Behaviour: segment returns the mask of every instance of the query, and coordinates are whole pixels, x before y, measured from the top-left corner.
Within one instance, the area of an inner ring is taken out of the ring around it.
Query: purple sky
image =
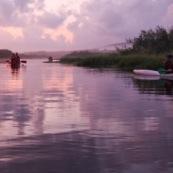
[[[147,30],[151,28],[153,29],[157,26],[162,26],[169,30],[173,25],[173,0],[61,0],[0,0],[0,49],[8,49],[21,52],[27,51],[48,50],[46,51],[63,50],[76,50],[83,49],[102,48],[106,45],[114,43],[123,42],[127,39],[137,37],[142,29]]]

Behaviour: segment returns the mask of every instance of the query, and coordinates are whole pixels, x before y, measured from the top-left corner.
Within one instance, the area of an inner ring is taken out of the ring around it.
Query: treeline
[[[122,51],[122,52],[131,53],[154,53],[158,54],[161,53],[165,53],[172,52],[173,50],[173,26],[171,29],[167,30],[164,28],[160,26],[159,26],[154,29],[145,30],[141,30],[141,31],[138,37],[131,39],[127,40],[127,42],[132,44],[132,47]],[[121,53],[121,50],[120,51]]]
[[[11,57],[12,53],[13,52],[7,49],[0,49],[0,59],[4,58],[8,58]]]

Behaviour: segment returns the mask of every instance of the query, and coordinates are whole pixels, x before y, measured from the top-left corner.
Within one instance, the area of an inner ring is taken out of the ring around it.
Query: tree
[[[0,58],[7,58],[11,57],[12,53],[12,51],[5,49],[0,49]]]
[[[142,29],[139,35],[139,36],[131,40],[128,41],[132,43],[132,50],[135,52],[156,53],[161,53],[168,52],[173,50],[173,28],[171,28],[168,32],[165,28],[158,26],[157,26],[155,30],[150,29],[146,31]]]

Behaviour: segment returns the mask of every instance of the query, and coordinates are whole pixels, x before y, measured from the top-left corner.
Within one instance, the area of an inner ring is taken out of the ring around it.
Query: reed
[[[164,58],[164,55],[160,54],[159,55],[145,54],[135,54],[123,55],[115,53],[93,54],[86,54],[76,53],[75,56],[67,55],[64,57],[60,59],[60,63],[70,64],[78,66],[96,68],[112,68],[117,67],[124,70],[141,69],[151,69],[155,70],[161,67],[162,66],[162,62]]]

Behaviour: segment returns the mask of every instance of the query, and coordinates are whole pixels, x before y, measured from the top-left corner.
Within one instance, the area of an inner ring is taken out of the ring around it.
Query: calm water
[[[0,173],[107,173],[173,173],[173,97],[172,92],[173,82],[168,80],[148,79],[139,79],[130,73],[124,73],[113,70],[95,70],[57,64],[53,64],[42,63],[44,60],[28,60],[26,67],[21,67],[19,71],[12,71],[9,67],[4,64],[0,64]]]

